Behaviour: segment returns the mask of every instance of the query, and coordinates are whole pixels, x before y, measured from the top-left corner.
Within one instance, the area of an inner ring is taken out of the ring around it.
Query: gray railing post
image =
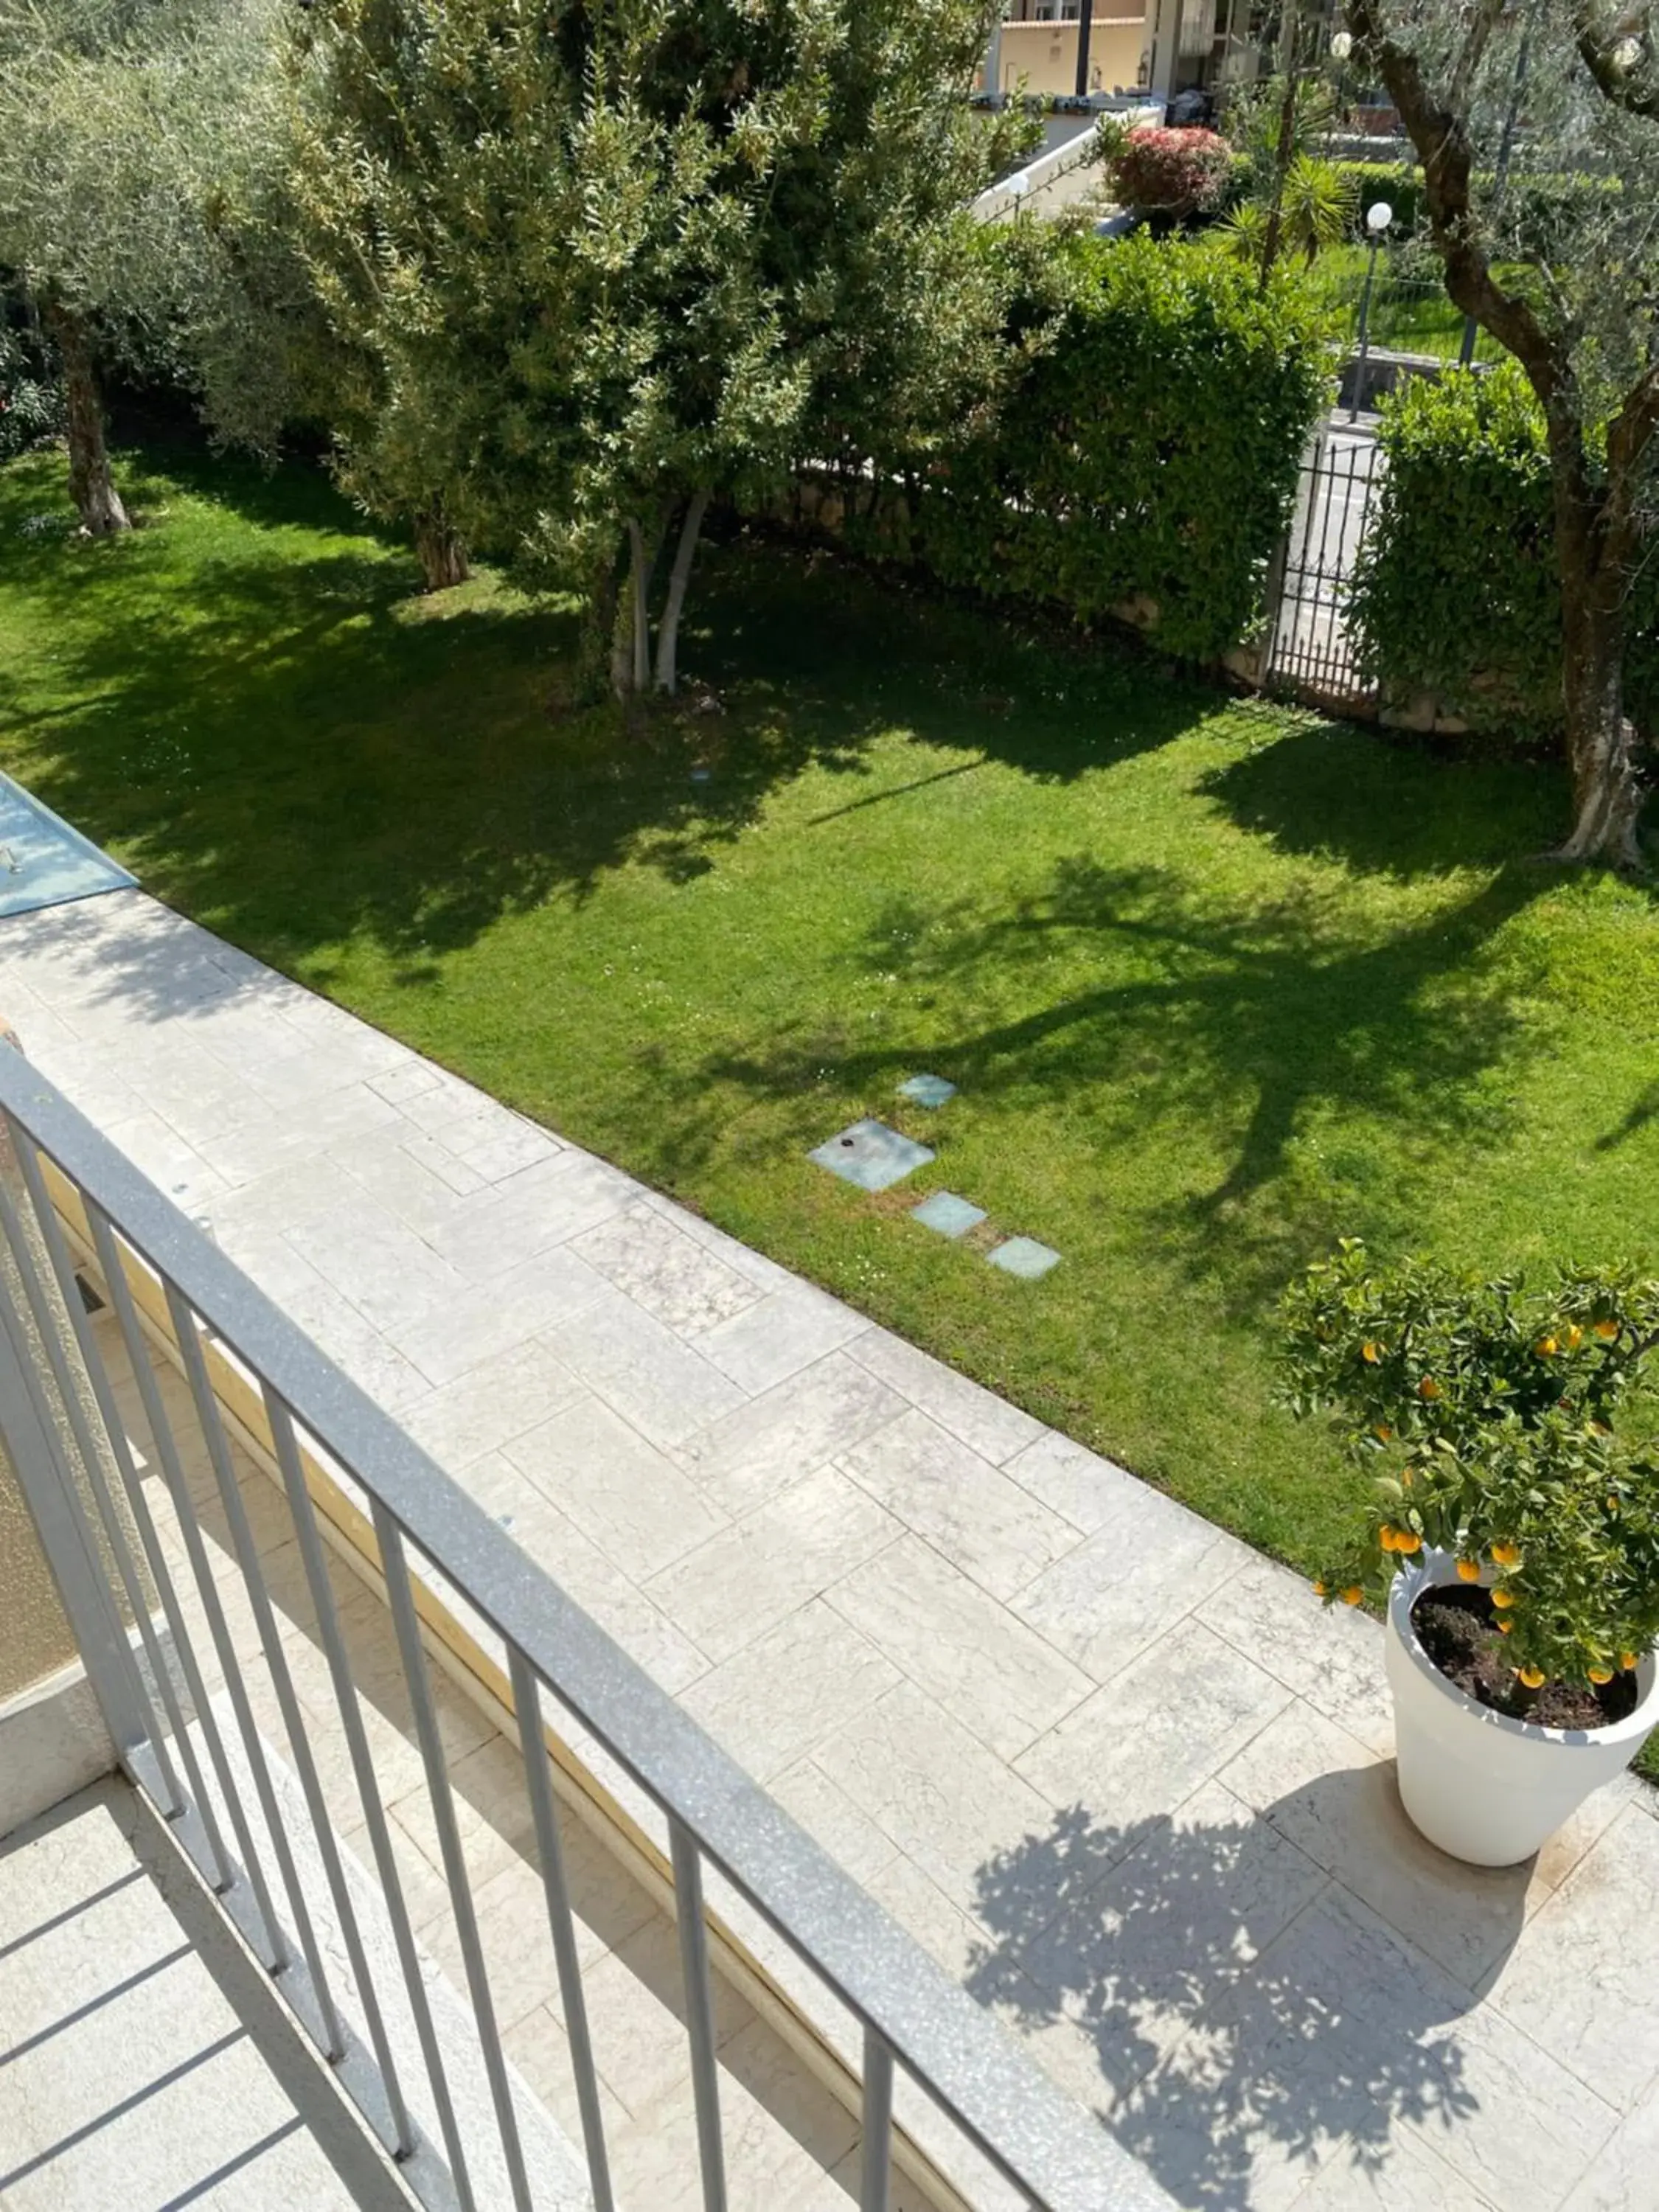
[[[23,1497],[118,1758],[160,1734],[105,1567],[104,1552],[89,1508],[90,1480],[71,1413],[52,1371],[56,1365],[94,1401],[66,1310],[60,1313],[47,1255],[15,1254],[8,1239],[0,1237],[0,1443]],[[33,1212],[7,1127],[0,1118],[0,1184],[21,1237],[27,1241]],[[31,1308],[23,1271],[32,1264],[46,1289],[40,1322]],[[58,1360],[49,1360],[40,1328],[62,1322]],[[0,1052],[16,1052],[15,1040],[0,1026]],[[106,1543],[120,1543],[124,1531],[108,1531]],[[94,1405],[91,1435],[96,1449],[98,1417]]]

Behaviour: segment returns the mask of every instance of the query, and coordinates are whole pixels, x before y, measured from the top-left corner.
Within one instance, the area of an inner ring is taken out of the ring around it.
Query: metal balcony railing
[[[702,2204],[720,2212],[727,2203],[704,1871],[714,1869],[862,2029],[848,2096],[860,2104],[864,2212],[890,2205],[896,2071],[911,2081],[1026,2203],[1050,2212],[1152,2212],[1169,2203],[1157,2185],[480,1508],[13,1048],[0,1048],[0,1438],[21,1482],[118,1755],[422,2203],[471,2209],[616,2204],[550,1767],[544,1700],[590,1733],[662,1816],[684,1984]],[[504,2057],[428,1655],[435,1591],[495,1643],[523,1756],[522,1778],[574,2079],[586,2181],[543,2185]],[[320,1524],[318,1490],[330,1484],[371,1528],[465,1973],[465,2036],[478,2093],[466,2104],[413,1930]],[[280,1482],[265,1486],[315,1616],[307,1629],[326,1658],[327,1711],[301,1699],[276,1612],[232,1444],[259,1425]],[[339,1840],[318,1762],[344,1751],[378,1880],[375,1928]],[[256,1641],[279,1712],[291,1774],[267,1747],[247,1687]],[[203,1537],[203,1507],[227,1533],[235,1567],[215,1569]],[[186,1389],[159,1387],[155,1344],[181,1369]],[[76,1271],[111,1310],[94,1322]]]

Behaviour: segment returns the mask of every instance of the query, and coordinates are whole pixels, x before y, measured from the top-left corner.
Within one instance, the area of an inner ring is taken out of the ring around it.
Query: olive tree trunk
[[[58,351],[64,378],[70,492],[85,531],[94,537],[127,531],[131,525],[112,477],[105,439],[103,405],[90,334],[85,319],[59,301],[49,301],[44,306],[44,319]]]
[[[1567,860],[1603,860],[1616,866],[1636,867],[1642,864],[1638,827],[1644,795],[1638,763],[1638,738],[1624,702],[1624,620],[1621,588],[1616,598],[1605,580],[1570,573],[1564,568],[1562,578],[1563,629],[1563,700],[1568,753],[1574,788],[1574,819],[1559,856]]]
[[[422,511],[414,520],[414,540],[426,591],[434,592],[454,586],[467,580],[471,571],[465,544],[440,510],[434,507]]]
[[[711,495],[708,489],[700,489],[692,495],[683,521],[658,635],[654,685],[659,691],[672,694],[677,685],[678,635],[698,538]]]
[[[1389,91],[1422,166],[1432,241],[1443,264],[1449,297],[1518,360],[1547,421],[1563,635],[1562,694],[1568,760],[1574,787],[1574,821],[1557,857],[1629,867],[1642,865],[1638,825],[1644,796],[1635,733],[1623,700],[1628,588],[1650,549],[1641,498],[1646,457],[1659,427],[1659,362],[1648,361],[1601,432],[1589,417],[1573,356],[1574,331],[1547,325],[1527,295],[1499,279],[1482,241],[1473,199],[1472,90],[1505,0],[1471,0],[1461,21],[1461,47],[1443,100],[1429,84],[1421,58],[1408,41],[1394,36],[1385,14],[1390,0],[1346,0],[1349,23]],[[1583,18],[1577,32],[1580,54],[1606,96],[1646,113],[1646,94],[1627,88],[1594,25]]]

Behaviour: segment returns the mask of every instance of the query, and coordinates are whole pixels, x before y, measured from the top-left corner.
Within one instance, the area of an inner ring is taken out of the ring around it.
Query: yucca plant
[[[1341,243],[1351,234],[1357,212],[1358,185],[1340,164],[1305,153],[1298,153],[1286,173],[1280,209],[1279,250],[1286,254],[1300,253],[1310,267],[1324,249]],[[1246,263],[1260,265],[1266,246],[1271,210],[1262,200],[1250,199],[1243,203],[1219,226],[1230,252]]]

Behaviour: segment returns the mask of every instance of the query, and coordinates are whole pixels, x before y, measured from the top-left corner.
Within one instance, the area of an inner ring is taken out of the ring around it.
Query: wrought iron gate
[[[1290,531],[1284,548],[1264,674],[1267,684],[1283,686],[1320,703],[1351,708],[1374,702],[1376,689],[1358,670],[1346,611],[1351,581],[1384,463],[1373,439],[1328,427],[1322,429],[1303,464]]]

